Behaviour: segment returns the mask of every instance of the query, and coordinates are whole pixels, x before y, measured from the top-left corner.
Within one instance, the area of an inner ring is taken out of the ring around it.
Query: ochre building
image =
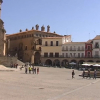
[[[55,33],[56,32],[52,33],[50,32],[50,28],[49,24],[47,27],[47,31],[45,31],[45,27],[43,26],[42,25],[41,30],[39,30],[39,26],[38,23],[35,27],[37,28],[35,30],[33,26],[31,30],[26,29],[26,31],[22,32],[22,31],[21,29],[19,33],[11,34],[6,35],[7,45],[6,44],[7,52],[6,51],[7,55],[13,56],[17,56],[18,58],[19,59],[24,62],[28,62],[38,64],[42,63],[41,62],[41,50],[42,42],[42,38],[51,37],[61,37],[63,36]]]

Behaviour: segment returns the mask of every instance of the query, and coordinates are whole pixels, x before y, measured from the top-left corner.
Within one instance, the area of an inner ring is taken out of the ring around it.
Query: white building
[[[65,58],[72,57],[85,57],[85,42],[68,42],[62,45],[62,57],[67,57]]]
[[[100,57],[100,35],[97,35],[93,40],[93,46],[92,44],[93,49],[92,53],[93,55],[91,56],[96,57]]]

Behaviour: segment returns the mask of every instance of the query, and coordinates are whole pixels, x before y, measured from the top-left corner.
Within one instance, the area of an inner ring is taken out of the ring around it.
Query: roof
[[[98,35],[92,40],[100,40],[100,35]]]
[[[67,43],[63,43],[66,44],[83,44],[87,42],[65,42]]]
[[[44,31],[36,30],[29,30],[27,31],[20,32],[18,33],[10,34],[6,34],[6,36],[11,36],[20,34],[30,32],[41,32],[49,34],[47,33],[52,34],[55,35],[53,34],[61,36],[63,36],[56,33],[53,33]]]
[[[86,42],[86,43],[90,43],[94,40],[92,39],[91,39]]]

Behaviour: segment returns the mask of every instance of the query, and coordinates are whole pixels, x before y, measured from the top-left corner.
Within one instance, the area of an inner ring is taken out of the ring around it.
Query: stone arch
[[[60,61],[57,59],[56,58],[53,62],[53,66],[60,66]]]
[[[73,59],[74,60],[69,61],[72,62],[77,63],[77,61]]]
[[[65,59],[63,61],[62,59],[61,65],[63,66],[68,65],[68,61],[69,60]]]
[[[52,65],[52,61],[49,59],[48,58],[45,62],[45,65]]]
[[[93,60],[89,60],[86,62],[95,62]]]
[[[83,60],[79,60],[78,64],[79,63],[80,64],[84,64],[82,63],[86,61]]]
[[[35,52],[34,57],[34,63],[35,65],[39,65],[41,62],[40,58],[41,56],[39,52]]]
[[[100,63],[100,60],[95,61],[98,63]]]

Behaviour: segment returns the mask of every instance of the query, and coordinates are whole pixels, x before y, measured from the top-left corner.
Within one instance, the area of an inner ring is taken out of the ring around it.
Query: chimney
[[[45,29],[44,24],[41,28],[41,31],[45,31]]]
[[[21,28],[19,31],[20,32],[22,32]]]
[[[54,33],[56,33],[55,30]]]
[[[32,27],[32,30],[34,30],[34,27]]]
[[[36,31],[37,30],[39,29],[39,25],[37,23],[35,27],[36,27]]]
[[[26,30],[27,31],[28,31],[27,27]]]
[[[47,32],[50,32],[50,26],[48,24],[47,28]]]

